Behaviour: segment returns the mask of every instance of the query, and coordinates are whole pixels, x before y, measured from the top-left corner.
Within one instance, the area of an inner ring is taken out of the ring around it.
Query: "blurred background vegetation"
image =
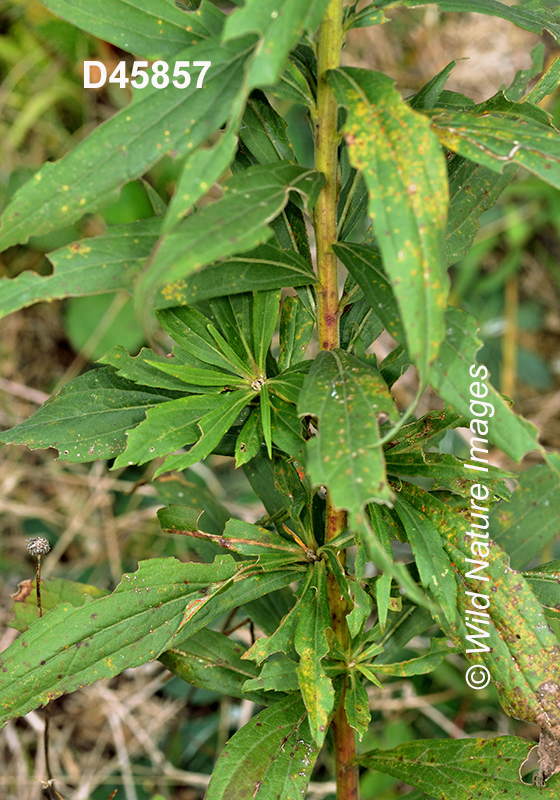
[[[33,576],[33,566],[24,553],[26,536],[47,535],[54,549],[44,563],[44,574],[114,588],[123,571],[134,570],[139,559],[157,556],[198,557],[181,538],[161,535],[154,509],[170,501],[199,505],[218,527],[232,514],[255,522],[264,512],[241,471],[235,471],[230,460],[215,455],[178,478],[149,482],[155,466],[109,472],[106,462],[70,466],[54,460],[55,453],[7,446],[0,454],[0,651],[18,635],[10,627],[12,595],[20,581]],[[222,745],[254,712],[251,702],[223,699],[173,678],[156,662],[54,702],[52,728],[53,770],[64,798],[106,800],[115,787],[125,800],[198,800]],[[493,384],[515,401],[515,409],[537,423],[545,447],[560,448],[560,192],[520,172],[493,210],[485,213],[473,251],[452,269],[452,302],[471,312],[480,322],[484,348],[479,358],[491,369]],[[99,90],[83,90],[83,60],[96,59],[110,65],[131,57],[55,18],[34,0],[0,0],[0,207],[43,162],[58,159],[130,100],[130,92],[111,83]],[[471,14],[441,14],[432,7],[389,12],[391,24],[351,32],[345,55],[346,63],[381,70],[393,77],[404,96],[414,93],[453,59],[460,59],[446,87],[482,101],[513,81],[517,71],[531,66],[530,50],[543,40],[547,65],[557,54],[551,39],[536,37],[502,20]],[[27,418],[44,400],[118,342],[135,353],[144,342],[127,295],[115,294],[35,305],[0,321],[0,425],[5,429]],[[389,748],[409,739],[507,734],[536,738],[537,728],[505,717],[492,688],[477,693],[466,689],[463,658],[453,655],[434,673],[405,680],[387,678],[384,690],[370,687],[373,722],[361,748]],[[51,268],[45,254],[74,240],[101,233],[107,225],[130,221],[153,214],[144,183],[127,184],[118,203],[57,233],[14,247],[0,257],[0,277],[12,278],[26,269],[49,275]],[[37,800],[42,790],[34,778],[45,778],[42,746],[43,712],[34,712],[0,731],[0,796],[10,800]],[[363,800],[395,800],[408,791],[393,778],[370,772],[362,777]],[[305,162],[312,160],[312,139],[301,107],[284,108],[298,155]],[[165,158],[149,173],[148,180],[163,198],[170,199],[181,165]],[[317,783],[332,776],[332,759],[327,747],[319,762],[310,798],[335,797]],[[408,373],[395,387],[402,408],[414,396],[414,376]],[[448,452],[466,456],[466,441],[456,431],[439,445]],[[560,127],[560,99],[556,94],[544,102]],[[418,636],[402,653],[405,659],[427,643]],[[438,399],[428,393],[423,399],[421,413],[437,406]],[[393,346],[388,337],[375,344],[380,356]],[[500,453],[492,453],[494,463],[513,468]],[[242,626],[235,634],[248,643],[249,631]],[[225,622],[230,629],[243,620],[242,614]],[[544,558],[560,557],[560,549],[549,548]]]

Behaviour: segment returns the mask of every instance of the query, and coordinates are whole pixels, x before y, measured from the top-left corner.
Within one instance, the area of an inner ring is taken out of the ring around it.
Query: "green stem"
[[[337,237],[337,204],[338,196],[337,163],[338,134],[337,127],[337,101],[326,79],[326,71],[340,67],[340,56],[343,40],[342,15],[342,0],[331,0],[320,29],[318,44],[318,79],[315,151],[315,166],[325,177],[325,184],[319,196],[315,210],[315,224],[318,280],[317,293],[317,319],[320,349],[331,350],[339,347],[339,317],[338,262],[331,248]],[[355,765],[356,747],[355,733],[348,723],[344,706],[345,686],[332,723],[336,762],[337,800],[358,800],[358,769]],[[341,595],[334,575],[328,574],[327,587],[332,627],[343,648],[349,647],[350,639],[346,618],[349,609]],[[327,511],[325,541],[329,542],[347,527],[346,513],[335,508],[329,493],[327,497]],[[344,563],[345,551],[340,554]]]

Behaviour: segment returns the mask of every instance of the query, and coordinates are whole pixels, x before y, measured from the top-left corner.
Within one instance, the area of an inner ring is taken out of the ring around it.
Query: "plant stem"
[[[331,248],[336,239],[338,186],[337,177],[337,152],[338,142],[336,98],[326,79],[326,71],[340,66],[340,54],[343,41],[342,16],[342,0],[331,0],[320,29],[317,54],[318,68],[317,112],[315,146],[315,166],[325,177],[326,182],[319,196],[315,210],[315,224],[318,280],[317,295],[317,319],[320,349],[331,350],[339,346],[338,273],[337,259]],[[348,723],[344,706],[345,686],[332,723],[336,760],[337,800],[358,800],[358,769],[354,764],[356,749],[355,733]],[[346,618],[348,611],[346,601],[342,598],[334,575],[328,574],[327,589],[333,631],[344,648],[348,647],[350,639]],[[335,508],[328,492],[325,539],[327,543],[345,529],[347,524],[346,513]]]
[[[317,252],[318,285],[317,289],[319,342],[321,349],[331,350],[339,346],[338,311],[338,273],[337,258],[330,247],[336,241],[338,188],[337,183],[337,149],[338,143],[337,120],[337,101],[327,81],[326,71],[340,67],[340,54],[343,40],[342,21],[342,0],[331,0],[320,29],[317,54],[318,66],[317,109],[315,145],[315,168],[325,176],[326,182],[319,195],[315,210],[315,225]]]

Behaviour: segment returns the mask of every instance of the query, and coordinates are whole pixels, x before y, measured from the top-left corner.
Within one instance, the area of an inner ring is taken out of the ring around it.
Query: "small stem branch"
[[[342,0],[331,0],[320,28],[317,53],[318,79],[315,151],[315,166],[325,177],[325,183],[317,201],[314,220],[316,237],[318,282],[317,291],[317,320],[320,349],[333,350],[339,346],[339,319],[338,262],[331,248],[337,238],[337,204],[338,196],[337,163],[338,134],[337,127],[337,103],[326,77],[327,71],[339,67],[343,39],[342,16]],[[358,800],[358,769],[355,765],[356,746],[355,733],[348,723],[344,706],[345,686],[332,723],[336,761],[338,800]],[[350,644],[350,636],[346,620],[348,609],[345,601],[342,597],[334,575],[329,573],[327,580],[327,590],[333,630],[344,649]],[[327,543],[347,527],[346,513],[335,508],[328,492],[325,539]]]
[[[337,258],[331,248],[337,237],[337,149],[338,143],[337,120],[337,101],[327,81],[326,71],[340,67],[340,54],[343,40],[342,17],[342,0],[332,0],[320,28],[318,44],[318,77],[315,149],[315,166],[325,177],[326,182],[318,198],[315,210],[315,226],[317,249],[318,286],[317,291],[319,340],[321,349],[331,350],[339,346],[338,315],[338,275]]]

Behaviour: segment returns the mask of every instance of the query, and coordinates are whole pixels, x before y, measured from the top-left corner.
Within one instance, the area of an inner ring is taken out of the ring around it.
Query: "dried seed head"
[[[43,537],[31,537],[26,540],[27,544],[27,550],[29,554],[36,558],[46,554],[51,550],[50,545],[47,539]]]

